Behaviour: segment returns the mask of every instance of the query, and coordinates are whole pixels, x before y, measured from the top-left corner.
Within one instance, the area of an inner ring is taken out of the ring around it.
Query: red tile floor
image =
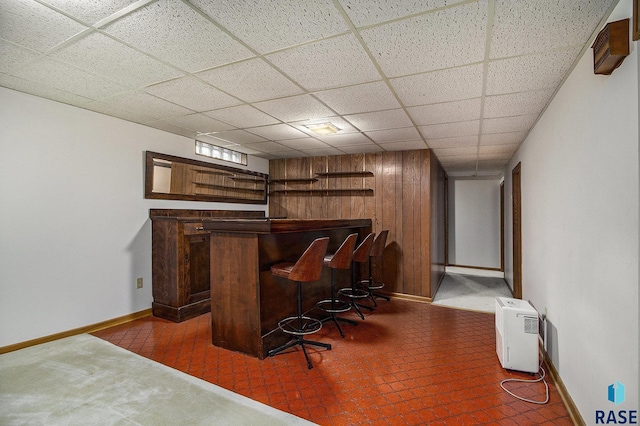
[[[326,323],[320,331],[308,338],[332,343],[332,350],[308,348],[314,369],[308,370],[302,353],[298,347],[263,360],[211,346],[210,318],[208,314],[180,323],[149,317],[100,331],[94,335],[138,354],[266,404],[322,425],[435,425],[444,424],[467,425],[488,424],[511,425],[573,425],[572,421],[550,377],[550,402],[542,406],[516,400],[499,387],[500,380],[511,377],[532,378],[529,374],[512,372],[502,369],[495,353],[494,315],[465,311],[398,299],[378,302],[379,307],[356,326],[342,325],[346,337],[341,339],[333,323]],[[540,383],[523,385],[516,383],[509,387],[529,399],[544,399],[544,385]]]

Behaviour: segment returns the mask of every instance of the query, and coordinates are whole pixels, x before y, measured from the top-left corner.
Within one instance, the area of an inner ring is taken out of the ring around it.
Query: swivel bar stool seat
[[[324,258],[329,242],[329,237],[322,237],[312,242],[296,263],[289,262],[273,265],[270,269],[273,275],[286,278],[297,283],[297,315],[284,318],[278,322],[278,326],[283,332],[293,336],[291,341],[275,349],[269,351],[267,355],[271,357],[280,352],[297,345],[301,346],[309,369],[313,369],[304,344],[322,347],[331,350],[330,344],[313,341],[304,339],[304,336],[319,331],[323,325],[320,320],[303,315],[302,308],[302,282],[311,282],[319,280],[322,272]]]
[[[390,302],[390,297],[376,292],[384,287],[384,282],[375,280],[373,276],[373,268],[372,266],[374,258],[378,258],[383,255],[389,230],[382,230],[375,238],[369,258],[369,275],[368,279],[362,280],[358,283],[368,292],[368,297],[372,300],[375,306],[377,306],[375,298],[382,298]]]
[[[371,310],[374,308],[358,304],[355,300],[367,298],[369,293],[365,290],[357,287],[356,274],[354,263],[365,263],[369,257],[372,247],[375,235],[374,233],[370,233],[361,243],[356,249],[353,254],[352,264],[351,266],[352,274],[351,287],[340,289],[338,293],[349,300],[349,304],[364,321],[364,316],[359,308],[363,307]]]
[[[335,316],[339,313],[345,312],[351,309],[350,304],[337,298],[335,287],[336,269],[349,269],[351,265],[358,234],[354,233],[349,235],[334,254],[329,254],[324,257],[324,266],[331,268],[331,298],[317,302],[316,307],[330,315],[322,320],[324,322],[331,320],[335,323],[341,337],[344,338],[344,335],[338,321],[341,321],[353,325],[358,325],[355,321]]]

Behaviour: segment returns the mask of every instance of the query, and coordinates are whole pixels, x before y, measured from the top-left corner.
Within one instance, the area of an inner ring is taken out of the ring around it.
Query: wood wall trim
[[[453,264],[449,264],[446,266],[454,267],[469,268],[474,269],[485,270],[503,272],[503,269],[494,267],[487,267],[477,266],[465,265]]]
[[[573,400],[570,395],[559,374],[547,353],[541,345],[540,349],[544,358],[544,362],[548,369],[549,375],[555,383],[558,392],[570,416],[573,421],[574,425],[583,426],[586,424]]]
[[[91,333],[146,317],[151,316],[152,312],[151,308],[105,321],[70,330],[63,332],[50,335],[11,345],[0,347],[0,354],[6,353],[32,346],[80,334]]]

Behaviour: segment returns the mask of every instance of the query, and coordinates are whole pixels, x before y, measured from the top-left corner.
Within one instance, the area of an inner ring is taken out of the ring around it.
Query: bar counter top
[[[204,230],[209,231],[265,234],[276,233],[287,233],[336,229],[360,227],[371,227],[371,219],[289,219],[273,218],[241,219],[222,219],[212,218],[203,220],[203,224]]]

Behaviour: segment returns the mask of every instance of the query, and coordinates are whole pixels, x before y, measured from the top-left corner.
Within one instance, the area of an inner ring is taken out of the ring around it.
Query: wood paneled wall
[[[385,291],[432,299],[444,271],[445,240],[444,235],[444,170],[430,150],[406,151],[270,160],[269,181],[318,178],[316,182],[300,181],[270,182],[269,215],[273,217],[285,217],[294,219],[325,218],[372,218],[373,233],[388,228],[389,234],[383,262],[374,264],[376,276],[384,279]],[[315,173],[358,172],[369,171],[374,175],[362,176],[316,177]]]

